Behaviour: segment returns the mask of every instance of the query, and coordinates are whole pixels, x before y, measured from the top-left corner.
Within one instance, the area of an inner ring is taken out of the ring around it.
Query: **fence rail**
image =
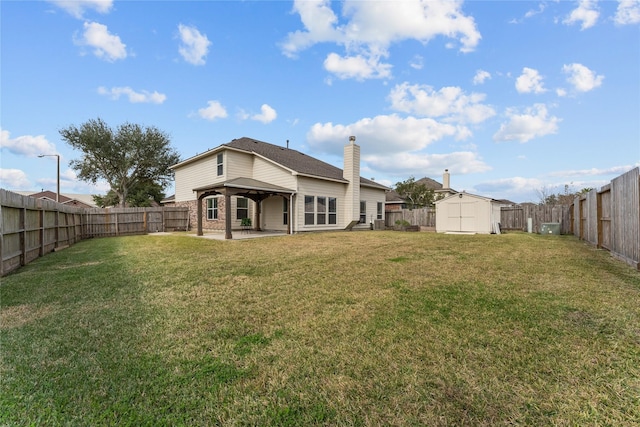
[[[32,198],[0,189],[0,275],[4,275],[50,252],[67,247],[87,238],[117,236],[135,234],[145,234],[149,232],[187,230],[189,218],[188,208],[174,207],[92,209],[87,209],[59,204],[52,201]]]

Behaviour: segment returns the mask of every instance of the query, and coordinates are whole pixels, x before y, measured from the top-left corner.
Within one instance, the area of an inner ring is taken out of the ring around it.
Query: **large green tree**
[[[143,188],[153,182],[164,189],[174,176],[170,166],[179,162],[180,158],[176,150],[172,148],[169,136],[154,126],[146,127],[126,122],[113,129],[100,118],[89,120],[78,127],[72,125],[59,131],[62,139],[75,149],[83,153],[82,157],[71,161],[70,165],[76,172],[79,179],[95,184],[99,180],[105,180],[119,199],[121,206],[127,206],[131,191]]]
[[[158,184],[154,182],[142,182],[137,184],[133,187],[129,188],[126,205],[130,207],[148,207],[152,206],[154,202],[158,204],[166,197],[162,187]],[[102,208],[122,205],[119,196],[112,190],[111,190],[105,195],[96,195],[92,197],[97,206],[102,207]]]
[[[425,184],[416,182],[415,177],[411,177],[404,181],[396,183],[395,190],[406,202],[409,209],[426,207],[433,205],[434,193],[432,189],[427,188]]]

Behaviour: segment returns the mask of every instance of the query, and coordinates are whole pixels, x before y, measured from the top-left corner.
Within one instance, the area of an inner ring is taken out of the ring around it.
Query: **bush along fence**
[[[87,238],[116,236],[136,234],[145,234],[154,232],[187,230],[189,223],[188,208],[168,207],[93,209],[87,209],[64,205],[52,201],[32,198],[0,189],[0,275],[4,275],[50,252],[62,249]]]
[[[624,261],[635,268],[640,270],[640,168],[636,168],[616,178],[602,188],[593,190],[579,198],[575,199],[571,213],[571,220],[574,235],[596,246],[610,251],[613,256]]]

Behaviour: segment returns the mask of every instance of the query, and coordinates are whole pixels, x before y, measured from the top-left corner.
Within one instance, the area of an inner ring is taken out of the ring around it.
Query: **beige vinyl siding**
[[[384,214],[385,192],[384,190],[375,189],[367,187],[361,187],[360,192],[360,201],[366,201],[366,223],[369,223],[377,218],[377,203],[379,202],[383,203],[383,220],[384,218]]]
[[[225,169],[225,180],[230,180],[241,177],[251,178],[253,167],[253,155],[248,153],[244,153],[230,150],[226,150],[225,153],[224,165]]]
[[[266,199],[262,202],[261,217],[261,228],[265,230],[272,230],[287,231],[287,225],[283,223],[283,198],[279,196],[273,196]]]
[[[295,189],[296,180],[290,171],[274,163],[259,157],[255,157],[253,165],[253,174],[252,178],[264,182],[290,189]]]
[[[224,176],[220,177],[216,176],[217,166],[216,156],[215,154],[175,169],[175,198],[176,202],[195,200],[196,196],[192,189],[219,182],[224,181]]]

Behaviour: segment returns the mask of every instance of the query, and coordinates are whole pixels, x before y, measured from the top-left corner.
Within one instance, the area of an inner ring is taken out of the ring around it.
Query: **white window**
[[[217,220],[218,218],[218,199],[216,198],[210,198],[205,200],[207,200],[207,220]]]
[[[243,219],[248,218],[248,209],[249,205],[248,200],[247,198],[239,198],[237,199],[236,214],[236,218],[240,220]]]
[[[329,224],[337,224],[337,199],[332,197],[329,197],[329,203],[328,207],[329,217]]]
[[[337,224],[337,199],[333,197],[317,196],[305,196],[305,225],[316,225]]]
[[[366,201],[360,201],[360,216],[359,223],[366,223]]]
[[[383,203],[381,202],[377,202],[377,219],[379,220],[383,219]]]
[[[217,155],[217,176],[222,176],[223,174],[224,169],[223,166],[223,161],[224,157],[222,153],[221,153]]]
[[[304,206],[305,212],[304,216],[305,220],[305,225],[314,225],[315,209],[315,200],[314,196],[304,196]]]
[[[316,198],[317,204],[316,202],[317,210],[317,214],[316,218],[317,218],[316,224],[318,225],[322,225],[326,224],[326,212],[327,208],[326,201],[326,197],[318,197]]]

